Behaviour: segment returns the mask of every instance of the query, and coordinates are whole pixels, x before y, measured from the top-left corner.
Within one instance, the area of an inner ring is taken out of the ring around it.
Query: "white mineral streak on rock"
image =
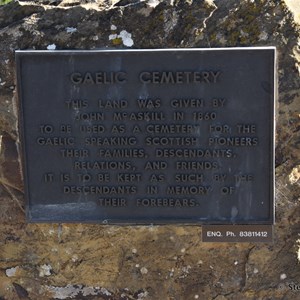
[[[96,295],[98,294],[97,290],[96,290],[92,287],[85,287],[83,288],[82,288],[81,292],[84,297],[87,296],[92,295]]]
[[[268,34],[264,31],[262,31],[259,36],[259,40],[264,41],[266,41],[268,38]]]
[[[51,271],[52,269],[51,265],[43,264],[45,265],[41,265],[39,268],[39,275],[40,277],[49,276],[51,275]]]
[[[147,297],[148,296],[148,292],[147,291],[143,291],[145,292],[142,292],[137,295],[139,297],[136,299],[141,300]]]
[[[76,254],[72,256],[72,261],[74,262],[78,261],[79,257],[78,259],[78,254],[77,256]]]
[[[119,37],[118,36],[117,34],[112,34],[110,35],[109,36],[109,40],[113,40]]]
[[[121,34],[110,34],[109,36],[109,40],[113,40],[119,38],[122,40],[124,46],[131,47],[132,47],[134,43],[132,37],[132,35],[125,30],[123,30],[119,33]]]
[[[165,37],[174,29],[178,22],[179,16],[175,9],[171,12],[169,11],[165,11],[164,14],[164,27]]]
[[[15,266],[17,267],[13,267],[8,269],[7,268],[5,272],[7,277],[11,277],[15,276],[16,273],[19,268],[19,266]]]
[[[66,285],[68,286],[62,287],[58,287],[50,286],[49,285],[48,290],[53,293],[53,298],[60,299],[64,299],[71,298],[77,296],[80,290],[80,288],[77,288],[73,286],[70,284]]]
[[[105,288],[101,288],[100,292],[104,295],[109,296],[113,295],[106,289]]]
[[[148,6],[155,8],[160,2],[159,0],[149,0],[147,3]]]
[[[283,274],[280,275],[280,279],[283,280],[287,278],[287,275],[283,273]]]
[[[112,295],[107,289],[98,287],[93,287],[89,286],[85,287],[81,285],[78,285],[74,286],[70,284],[68,284],[68,285],[64,287],[48,286],[44,286],[45,289],[50,292],[53,293],[53,297],[56,299],[70,299],[74,298],[80,294],[85,297],[88,296],[93,295],[101,295],[110,296]]]
[[[146,275],[148,273],[148,269],[146,267],[142,267],[140,270],[141,274]]]
[[[71,34],[75,32],[77,32],[77,28],[71,27],[67,27],[66,29],[67,33],[71,33]]]
[[[55,44],[51,44],[47,46],[47,50],[55,50],[56,49],[56,45]]]
[[[132,35],[125,30],[122,30],[119,35],[120,36],[117,36],[121,38],[124,45],[128,47],[132,47],[134,43],[132,39]]]

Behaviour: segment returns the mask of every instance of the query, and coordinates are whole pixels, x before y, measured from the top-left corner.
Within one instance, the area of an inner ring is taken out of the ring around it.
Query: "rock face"
[[[149,0],[144,1],[110,0],[89,1],[69,0],[47,0],[41,1],[15,1],[0,7],[0,132],[1,136],[0,175],[0,299],[152,299],[159,300],[218,299],[297,299],[300,287],[300,219],[300,92],[300,55],[297,5],[291,5],[293,0],[285,1],[259,0],[205,0],[171,0],[167,1]],[[278,98],[276,112],[277,129],[276,137],[276,219],[274,243],[269,245],[263,244],[205,244],[201,242],[201,226],[111,226],[72,224],[26,224],[24,213],[23,186],[19,160],[18,112],[16,108],[14,49],[73,49],[203,47],[271,46],[278,47]]]

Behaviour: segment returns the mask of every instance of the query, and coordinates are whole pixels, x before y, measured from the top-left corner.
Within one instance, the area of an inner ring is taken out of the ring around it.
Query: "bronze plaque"
[[[73,51],[16,51],[20,112],[20,127],[22,143],[28,222],[90,222],[140,224],[188,223],[203,224],[273,224],[273,163],[275,66],[275,47],[263,48],[195,49]]]

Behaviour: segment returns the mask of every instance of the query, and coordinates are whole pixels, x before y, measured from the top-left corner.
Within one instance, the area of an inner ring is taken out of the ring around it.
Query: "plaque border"
[[[119,225],[123,226],[140,225],[169,225],[173,224],[180,225],[240,225],[274,225],[276,216],[275,211],[275,145],[276,123],[276,106],[278,99],[278,80],[277,71],[278,63],[277,50],[275,46],[261,46],[257,47],[232,47],[210,48],[173,48],[151,49],[121,49],[109,48],[86,50],[74,50],[70,49],[66,50],[15,50],[15,61],[17,84],[17,95],[18,119],[19,147],[21,155],[21,162],[20,166],[22,179],[24,183],[24,190],[26,209],[25,208],[26,219],[28,223],[76,223],[99,224]],[[28,180],[27,155],[25,141],[25,134],[22,97],[21,70],[22,66],[21,59],[24,56],[36,54],[45,55],[52,55],[61,54],[66,55],[73,54],[100,53],[107,53],[118,52],[122,53],[127,52],[167,52],[212,51],[242,51],[244,50],[253,51],[268,50],[273,51],[273,106],[271,103],[269,111],[271,123],[269,124],[270,128],[270,160],[269,164],[270,168],[270,184],[269,188],[270,198],[270,219],[263,221],[230,223],[221,221],[204,221],[186,218],[181,218],[166,220],[147,219],[147,220],[124,221],[124,219],[113,218],[112,221],[103,219],[95,220],[64,220],[64,221],[46,218],[37,218],[32,215],[29,193]]]

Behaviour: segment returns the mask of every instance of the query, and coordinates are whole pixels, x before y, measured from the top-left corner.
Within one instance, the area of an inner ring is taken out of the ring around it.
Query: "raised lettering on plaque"
[[[140,224],[189,223],[212,224],[273,224],[273,184],[274,78],[275,48],[196,49],[140,50],[62,51],[16,51],[23,157],[25,186],[27,202],[27,219],[32,222],[94,222]]]

